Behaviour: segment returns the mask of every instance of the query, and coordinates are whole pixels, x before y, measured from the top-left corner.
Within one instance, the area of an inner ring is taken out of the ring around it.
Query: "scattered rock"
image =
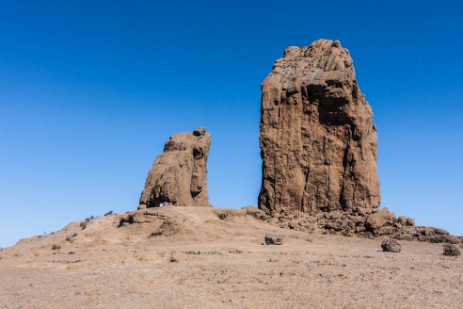
[[[157,157],[149,173],[146,181],[144,190],[141,195],[138,209],[171,205],[178,206],[210,206],[208,201],[207,182],[207,170],[206,166],[208,157],[211,139],[211,135],[206,133],[204,126],[196,129],[191,133],[181,133],[171,136],[168,142],[165,143],[163,154]]]
[[[217,215],[220,220],[226,220],[230,215],[230,213],[226,211],[221,211],[223,212],[219,212]]]
[[[126,216],[121,216],[119,219],[119,223],[117,227],[120,228],[128,227],[132,225],[143,224],[150,224],[148,225],[155,228],[152,231],[147,237],[166,236],[166,237],[175,235],[179,230],[178,224],[174,218],[165,215],[153,209],[148,209],[144,211],[136,211],[128,213]]]
[[[391,212],[386,208],[384,208],[368,216],[366,220],[365,225],[366,230],[371,232],[374,233],[381,229],[383,227],[387,225],[391,225],[397,221],[395,217],[395,214]]]
[[[111,211],[108,211],[108,212],[104,214],[104,216],[108,216],[113,214],[113,213],[112,209]]]
[[[384,240],[381,244],[381,248],[382,248],[384,252],[391,252],[400,253],[402,248],[402,246],[400,242],[395,239],[391,238],[390,238],[386,240]]]
[[[264,240],[266,245],[281,245],[283,244],[283,240],[282,237],[273,235],[271,234],[266,234]]]
[[[415,226],[415,222],[413,218],[408,218],[403,216],[399,216],[398,219],[398,223],[403,225],[404,226]]]
[[[460,251],[456,246],[449,244],[445,244],[444,246],[443,255],[448,256],[460,256]]]
[[[246,211],[246,214],[251,216],[258,220],[265,221],[269,220],[269,216],[266,213],[259,209],[255,207],[251,206],[248,206],[241,208]]]
[[[380,204],[380,192],[376,165],[377,147],[377,138],[376,127],[372,124],[373,114],[370,106],[361,92],[356,81],[353,63],[348,50],[342,47],[338,41],[319,40],[306,47],[289,47],[282,58],[276,61],[272,70],[262,84],[260,143],[263,162],[263,173],[262,186],[259,198],[259,208],[269,213],[284,210],[311,212],[353,209],[357,206],[366,209],[378,208]]]

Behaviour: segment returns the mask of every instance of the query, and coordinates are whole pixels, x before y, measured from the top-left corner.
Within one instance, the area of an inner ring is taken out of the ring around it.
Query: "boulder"
[[[391,212],[389,212],[388,208],[384,208],[368,216],[366,220],[365,226],[367,230],[371,232],[375,232],[387,225],[390,226],[396,221],[395,214]]]
[[[339,42],[321,39],[306,47],[289,47],[282,58],[276,61],[271,72],[262,83],[260,134],[260,143],[263,166],[262,186],[259,196],[259,208],[269,213],[290,210],[309,212],[340,210],[350,210],[356,208],[370,209],[379,207],[380,203],[379,183],[376,164],[377,150],[377,138],[376,127],[372,124],[373,114],[370,106],[361,92],[357,82],[352,59],[348,50],[342,47]]]
[[[390,238],[382,242],[381,247],[382,248],[384,252],[391,252],[400,253],[402,248],[402,246],[400,242],[395,239]]]
[[[266,234],[264,240],[266,245],[282,245],[283,241],[281,237],[279,236],[274,235],[270,234]]]
[[[414,226],[415,224],[415,222],[413,218],[408,218],[403,216],[399,216],[398,219],[398,223],[403,225],[404,226]]]
[[[165,144],[163,153],[157,157],[149,172],[144,189],[140,198],[138,209],[171,205],[178,206],[210,206],[208,199],[207,182],[207,162],[211,139],[211,135],[207,133],[204,127],[199,127],[192,132],[182,133],[171,136],[169,140]]]
[[[443,255],[448,256],[459,256],[461,255],[460,251],[456,246],[449,244],[445,244],[443,250]]]

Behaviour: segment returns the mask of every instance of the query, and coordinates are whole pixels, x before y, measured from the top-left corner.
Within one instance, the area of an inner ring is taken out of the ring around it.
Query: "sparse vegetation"
[[[445,244],[444,246],[443,255],[446,256],[459,256],[461,255],[460,251],[456,246],[449,244]]]
[[[84,218],[86,219],[80,223],[80,226],[82,230],[85,229],[86,229],[88,223],[95,218],[93,215],[89,217]]]
[[[184,251],[185,254],[190,255],[200,255],[201,253],[201,251],[197,250],[199,251],[191,250],[187,250],[189,251]]]
[[[239,254],[243,253],[243,251],[238,249],[231,249],[227,252],[234,254]]]
[[[113,214],[113,213],[112,209],[111,211],[108,211],[108,212],[104,214],[104,216],[108,216]]]
[[[62,247],[60,245],[54,244],[52,246],[52,250],[58,250]]]
[[[202,251],[202,252],[198,250],[187,250],[189,251],[185,251],[182,253],[189,255],[219,255],[223,256],[224,255],[223,252],[217,250],[209,251]],[[228,252],[231,253],[237,253],[239,252]],[[236,251],[240,251],[239,253],[241,253],[241,251],[240,250],[236,250]],[[233,251],[235,250],[231,250],[229,251]]]

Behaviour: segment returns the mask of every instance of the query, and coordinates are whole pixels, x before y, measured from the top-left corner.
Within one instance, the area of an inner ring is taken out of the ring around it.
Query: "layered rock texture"
[[[356,81],[353,62],[348,50],[342,47],[338,41],[319,40],[306,47],[288,47],[282,58],[276,61],[272,70],[262,84],[260,139],[263,162],[263,175],[262,186],[259,198],[259,208],[269,213],[287,210],[310,212],[361,209],[365,210],[377,208],[380,204],[380,192],[376,165],[377,147],[377,137],[376,128],[372,123],[373,114],[370,106],[361,92]]]
[[[144,189],[141,195],[138,209],[168,205],[183,206],[210,206],[208,199],[207,182],[207,167],[206,167],[211,141],[211,135],[207,133],[204,127],[200,127],[192,132],[182,133],[171,136],[169,140],[165,144],[163,154],[158,156],[149,172]]]

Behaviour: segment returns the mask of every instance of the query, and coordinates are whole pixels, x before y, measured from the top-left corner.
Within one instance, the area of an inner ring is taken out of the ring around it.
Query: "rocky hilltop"
[[[171,136],[169,140],[165,144],[163,153],[157,157],[149,172],[144,189],[140,198],[138,209],[171,205],[180,206],[210,206],[208,199],[207,182],[207,167],[206,167],[211,141],[211,136],[203,126],[191,132],[181,133]]]

